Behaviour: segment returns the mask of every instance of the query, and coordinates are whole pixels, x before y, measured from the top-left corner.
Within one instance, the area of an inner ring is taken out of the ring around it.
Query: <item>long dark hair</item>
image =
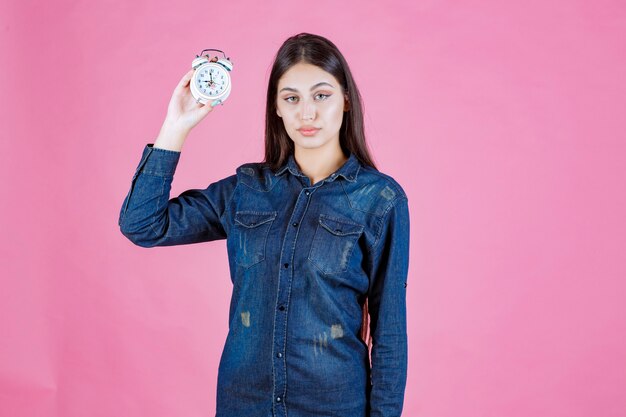
[[[276,54],[269,78],[267,94],[265,126],[265,158],[262,162],[268,165],[272,170],[276,170],[285,163],[290,154],[294,152],[294,146],[285,129],[283,122],[276,112],[276,104],[278,83],[283,74],[294,65],[300,63],[306,63],[314,65],[333,75],[341,85],[343,94],[347,96],[349,104],[349,110],[344,112],[339,138],[341,148],[345,156],[351,151],[362,164],[378,170],[369,154],[364,132],[363,113],[361,97],[346,60],[337,47],[329,40],[321,36],[303,32],[288,38],[281,46]],[[364,300],[361,333],[361,338],[367,344],[371,355],[372,339],[369,330],[369,319],[367,298]]]
[[[281,46],[276,54],[269,78],[267,94],[265,126],[265,158],[263,162],[267,164],[274,170],[283,165],[294,150],[294,146],[286,131],[282,119],[276,114],[276,100],[279,80],[285,72],[297,63],[307,63],[317,66],[335,77],[342,87],[343,94],[347,96],[349,104],[349,110],[344,112],[339,141],[342,150],[347,157],[348,151],[352,152],[362,164],[377,169],[369,153],[365,138],[361,97],[346,60],[336,46],[329,40],[321,36],[308,33],[300,33],[287,39]]]

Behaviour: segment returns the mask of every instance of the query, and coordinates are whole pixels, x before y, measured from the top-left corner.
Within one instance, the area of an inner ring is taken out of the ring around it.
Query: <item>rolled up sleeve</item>
[[[371,367],[370,417],[400,417],[402,412],[407,375],[408,356],[406,314],[406,288],[409,258],[410,223],[407,196],[401,196],[390,206],[384,216],[380,235],[370,252],[371,264],[371,280],[368,304],[370,317],[370,332],[372,336]]]
[[[144,147],[141,159],[132,178],[131,185],[120,210],[118,222],[121,233],[138,246],[147,247],[189,244],[226,238],[226,231],[222,223],[222,219],[226,206],[232,197],[237,181],[236,174],[210,184],[206,189],[188,189],[177,197],[169,198],[173,177],[182,152],[158,148],[154,148],[152,143]]]

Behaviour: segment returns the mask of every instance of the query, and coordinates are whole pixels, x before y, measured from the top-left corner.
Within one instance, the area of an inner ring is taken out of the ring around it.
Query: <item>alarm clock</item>
[[[190,81],[190,90],[197,103],[205,104],[211,100],[214,100],[213,106],[224,103],[231,91],[231,78],[230,73],[233,67],[233,64],[223,51],[215,49],[204,49],[192,62],[192,68],[195,70]],[[215,57],[211,58],[209,54],[203,55],[205,51],[215,51],[220,52],[225,56],[222,58]]]

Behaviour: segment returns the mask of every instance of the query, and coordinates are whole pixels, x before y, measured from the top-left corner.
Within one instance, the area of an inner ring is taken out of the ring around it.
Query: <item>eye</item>
[[[332,95],[328,94],[319,93],[315,95],[317,96],[315,97],[319,96],[323,97],[319,100],[322,101],[327,99]],[[297,97],[295,96],[291,96],[284,98],[284,100],[289,103],[293,103],[296,101],[290,99],[297,99]]]

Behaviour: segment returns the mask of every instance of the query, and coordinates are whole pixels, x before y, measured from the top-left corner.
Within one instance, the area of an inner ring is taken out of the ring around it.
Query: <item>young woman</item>
[[[183,144],[191,129],[213,110],[213,106],[197,104],[188,89],[192,71],[187,72],[174,90],[163,125],[155,143],[146,145],[120,212],[119,225],[123,234],[135,244],[144,247],[176,245],[226,239],[233,290],[229,314],[229,329],[218,370],[217,417],[326,417],[401,416],[407,369],[406,290],[409,249],[409,216],[407,195],[395,179],[377,170],[366,148],[360,95],[344,57],[333,43],[321,36],[302,33],[287,39],[276,54],[269,81],[266,106],[265,161],[242,164],[231,176],[212,183],[205,189],[191,189],[169,200],[169,192]]]

